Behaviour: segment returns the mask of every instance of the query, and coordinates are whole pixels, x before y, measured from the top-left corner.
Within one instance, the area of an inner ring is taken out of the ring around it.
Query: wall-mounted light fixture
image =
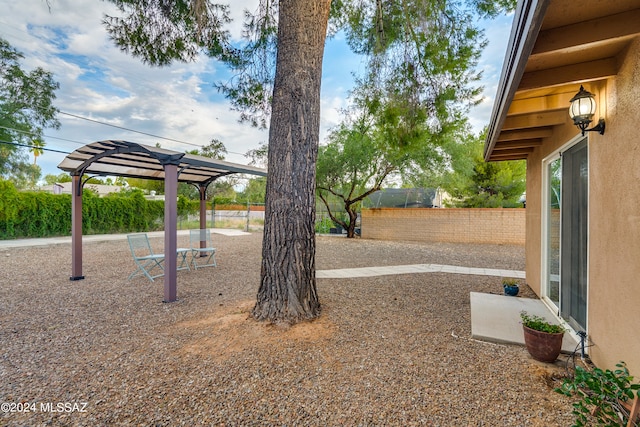
[[[585,132],[596,131],[602,135],[605,131],[605,123],[604,119],[600,119],[595,127],[590,129],[586,129],[591,122],[596,110],[596,104],[594,95],[584,89],[582,84],[579,91],[570,101],[570,105],[569,114],[574,123],[581,131],[584,137]]]

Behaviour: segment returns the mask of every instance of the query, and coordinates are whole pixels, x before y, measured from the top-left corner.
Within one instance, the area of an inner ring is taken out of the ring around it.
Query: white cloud
[[[320,142],[321,144],[325,143],[330,130],[339,124],[344,117],[341,111],[348,106],[346,95],[340,96],[340,92],[336,92],[338,93],[332,97],[326,96],[321,99],[321,107]]]

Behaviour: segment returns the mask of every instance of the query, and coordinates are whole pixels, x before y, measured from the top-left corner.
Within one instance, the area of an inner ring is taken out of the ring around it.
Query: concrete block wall
[[[525,245],[525,208],[493,209],[484,208],[470,209],[448,209],[412,208],[408,209],[396,208],[380,208],[378,209],[362,209],[361,218],[361,228],[362,238],[384,240],[430,242],[509,244]]]

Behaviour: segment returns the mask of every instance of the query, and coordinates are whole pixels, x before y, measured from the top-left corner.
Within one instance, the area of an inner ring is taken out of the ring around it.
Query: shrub
[[[595,368],[591,370],[576,366],[573,378],[566,378],[561,387],[555,389],[555,391],[570,397],[575,396],[580,397],[579,401],[573,404],[573,413],[576,417],[574,427],[588,426],[591,421],[597,421],[597,425],[625,427],[628,423],[629,411],[620,403],[634,398],[640,388],[640,384],[632,384],[633,378],[630,374],[624,362],[620,362],[615,366],[619,368],[614,371]]]
[[[326,217],[320,221],[316,221],[315,226],[315,232],[321,234],[327,234],[330,232],[330,228],[335,227],[334,223],[333,222],[330,218]]]
[[[30,237],[41,237],[67,235],[71,234],[71,194],[58,195],[41,192],[18,192],[11,182],[0,179],[0,239],[8,239]],[[164,201],[147,201],[140,190],[128,190],[101,198],[91,190],[85,189],[83,193],[83,234],[95,234],[120,233],[157,230],[163,228],[164,214]],[[180,196],[177,207],[179,216],[198,212],[199,201],[192,201]]]

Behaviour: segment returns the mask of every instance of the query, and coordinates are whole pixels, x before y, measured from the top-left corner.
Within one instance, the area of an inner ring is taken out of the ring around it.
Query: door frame
[[[550,220],[549,216],[550,186],[548,169],[552,162],[560,158],[561,148],[553,152],[542,160],[542,182],[541,225],[541,282],[540,293],[541,299],[557,317],[560,317],[559,301],[561,292],[559,290],[558,302],[558,306],[548,297],[548,279],[550,274],[549,255],[549,238]],[[562,226],[560,215],[560,227]],[[561,251],[561,243],[558,250]],[[570,146],[568,143],[564,145]],[[561,260],[561,253],[559,256]]]
[[[588,134],[584,136],[578,134],[558,148],[554,150],[542,159],[541,178],[541,242],[540,299],[558,319],[568,331],[579,343],[581,338],[576,332],[562,317],[560,313],[560,309],[562,296],[562,289],[559,290],[559,305],[557,306],[547,295],[548,280],[550,267],[548,262],[549,250],[549,228],[550,224],[548,211],[550,196],[548,168],[551,163],[560,157],[562,153],[585,139],[587,144],[588,166],[591,163],[589,154],[590,150],[590,146]],[[589,259],[590,245],[587,243],[587,284],[585,329],[588,331],[589,327],[589,272],[590,266]],[[590,194],[591,184],[591,174],[589,168],[587,193]],[[587,229],[589,229],[590,216],[587,213]],[[562,220],[560,217],[560,227],[562,231]],[[561,276],[562,265],[560,263],[560,270],[559,275]],[[560,251],[562,250],[562,242],[560,241]],[[586,209],[590,211],[590,203]],[[562,253],[560,252],[560,259],[562,259]]]

